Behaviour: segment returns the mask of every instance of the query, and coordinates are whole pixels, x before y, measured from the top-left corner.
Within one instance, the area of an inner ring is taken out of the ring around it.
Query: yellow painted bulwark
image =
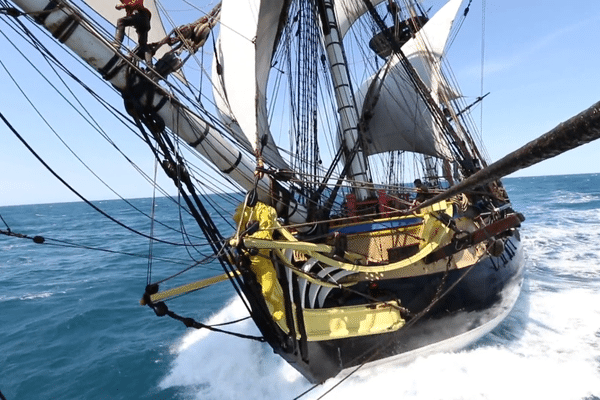
[[[365,273],[383,273],[409,267],[423,259],[429,254],[437,249],[443,243],[447,241],[447,237],[450,233],[450,229],[432,215],[435,212],[443,211],[449,216],[453,215],[452,208],[452,204],[445,201],[442,201],[430,207],[426,208],[420,213],[415,215],[424,219],[420,241],[421,245],[418,252],[414,255],[397,262],[385,264],[364,266],[336,260],[329,256],[322,253],[330,253],[333,248],[325,244],[320,244],[301,242],[294,239],[293,241],[278,241],[245,239],[244,242],[248,247],[255,247],[261,249],[270,248],[290,249],[304,253],[308,258],[313,257],[323,264],[354,272]],[[414,229],[412,226],[405,229]],[[382,234],[377,232],[374,236]],[[389,219],[377,220],[380,221],[385,221]],[[251,238],[255,238],[254,234]]]
[[[277,275],[270,258],[268,249],[261,249],[258,255],[250,257],[251,264],[250,268],[255,275],[261,287],[262,293],[268,308],[274,320],[281,326],[284,331],[289,331],[285,323],[285,309],[283,291],[277,279]],[[275,209],[262,203],[258,202],[254,207],[238,207],[234,216],[234,220],[244,227],[250,222],[255,221],[259,221],[259,230],[249,237],[260,239],[272,240],[273,229],[277,226],[276,223],[277,214]]]
[[[392,235],[404,232],[418,233],[417,241],[420,245],[417,253],[397,262],[379,265],[368,265],[352,264],[332,258],[333,247],[327,244],[311,243],[299,241],[288,231],[277,223],[276,209],[258,202],[255,207],[239,207],[234,218],[243,230],[252,221],[259,221],[259,231],[243,238],[245,246],[259,249],[259,254],[250,257],[251,267],[261,287],[265,301],[274,320],[284,332],[290,332],[286,322],[286,313],[282,288],[278,281],[275,269],[269,257],[271,250],[287,267],[293,267],[292,261],[285,253],[285,249],[304,254],[308,258],[312,257],[325,265],[359,273],[378,274],[407,270],[407,274],[411,276],[422,272],[422,259],[448,240],[450,229],[437,219],[434,214],[441,211],[452,217],[452,204],[444,201],[406,218],[417,216],[423,219],[423,223],[418,227],[412,226],[400,229],[369,234],[375,237],[379,235]],[[302,313],[308,341],[320,341],[372,335],[396,331],[406,323],[399,313],[397,302],[316,309],[304,309]],[[312,283],[328,286],[327,282],[320,282],[307,276],[302,276]],[[273,230],[278,230],[282,237],[280,240],[273,240]],[[347,250],[346,256],[365,257]],[[292,268],[297,273],[307,275],[302,271]],[[295,325],[297,315],[292,312]],[[418,265],[420,271],[413,271]]]
[[[395,331],[401,328],[405,322],[401,316],[395,301],[388,303],[380,303],[372,305],[362,305],[321,309],[305,309],[303,313],[307,336],[307,341],[319,341],[345,338],[378,334]]]

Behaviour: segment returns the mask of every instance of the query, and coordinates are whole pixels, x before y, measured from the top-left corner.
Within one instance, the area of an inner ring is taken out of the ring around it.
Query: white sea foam
[[[37,293],[27,294],[20,297],[21,300],[30,300],[46,298],[51,296],[56,293],[48,292],[45,292],[41,293]]]
[[[57,293],[53,292],[41,292],[39,293],[30,293],[19,295],[10,296],[4,295],[0,295],[0,302],[15,300],[33,300],[47,298]]]
[[[530,298],[528,319],[519,338],[500,345],[495,343],[456,353],[439,354],[419,359],[408,365],[362,370],[344,382],[325,397],[355,399],[380,396],[402,399],[494,399],[543,398],[547,400],[582,399],[588,396],[600,394],[600,347],[597,340],[600,335],[600,304],[596,291],[584,289],[573,289],[567,291],[538,293]],[[203,331],[188,333],[176,349],[176,360],[170,373],[160,385],[164,388],[174,386],[188,386],[190,399],[239,399],[241,394],[248,399],[293,399],[311,386],[299,374],[277,356],[265,345]],[[210,322],[240,317],[244,311],[239,301],[234,301]],[[316,399],[339,380],[332,379],[302,398]],[[243,330],[248,333],[256,333],[251,323],[246,323]]]
[[[240,393],[244,398],[254,399],[292,398],[309,386],[295,370],[274,354],[268,345],[252,341],[228,336],[203,330],[188,332],[174,350],[177,356],[170,373],[161,383],[161,387],[182,386],[190,386],[190,398],[207,399],[240,399]],[[236,299],[207,322],[213,324],[244,317],[247,313],[240,300]],[[247,320],[229,329],[253,335],[260,335],[251,320]]]
[[[570,287],[575,285],[579,287],[594,288],[600,286],[600,224],[581,224],[573,223],[569,225],[553,226],[540,224],[528,228],[523,235],[523,240],[529,262],[528,266],[534,278],[543,281],[551,280],[551,284],[557,287]]]

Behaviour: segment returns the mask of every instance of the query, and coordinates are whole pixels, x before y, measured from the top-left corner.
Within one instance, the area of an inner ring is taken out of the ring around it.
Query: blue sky
[[[464,96],[474,99],[481,94],[482,39],[485,43],[483,93],[491,92],[481,107],[474,110],[476,123],[481,123],[484,141],[492,162],[532,140],[600,100],[600,84],[599,71],[600,3],[596,0],[547,1],[541,2],[510,0],[473,0],[469,14],[458,37],[450,50],[449,57]],[[152,187],[137,174],[120,156],[114,157],[115,150],[97,135],[85,135],[92,128],[66,104],[0,34],[1,61],[61,136],[108,182],[113,189],[127,197],[147,197],[152,195]],[[80,165],[39,117],[0,64],[0,111],[46,160],[63,176],[87,197],[93,199],[115,198],[114,194]],[[28,204],[79,200],[39,164],[4,124],[0,124],[0,205]],[[516,173],[511,176],[551,175],[600,172],[600,140]],[[123,135],[117,135],[118,143],[145,171],[153,172],[153,158],[145,146],[120,124],[111,121],[115,120],[88,97],[85,105],[108,133],[123,131]],[[103,87],[73,60],[64,62],[70,69],[81,72],[106,100],[122,110],[122,101],[107,87]],[[23,50],[32,52],[1,22],[1,30]],[[36,56],[33,63],[48,76],[52,74],[43,60]],[[444,1],[425,1],[423,5],[432,4],[436,10]],[[485,3],[485,34],[482,35],[482,13]]]
[[[483,105],[483,137],[492,160],[496,160],[549,130],[600,100],[597,41],[599,33],[600,3],[592,0],[528,2],[510,0],[506,1],[486,1],[484,93],[490,92]],[[518,172],[513,176],[549,175],[600,172],[600,164],[596,161],[600,153],[600,142],[596,142]],[[478,75],[482,64],[474,55],[471,62],[456,62],[455,72],[461,82],[473,82],[477,79],[469,79],[469,74]],[[481,13],[480,1],[476,9],[474,1],[472,13]],[[464,95],[471,93],[468,86],[461,84]],[[450,56],[462,55],[468,52],[464,50]],[[469,25],[480,34],[481,28]]]

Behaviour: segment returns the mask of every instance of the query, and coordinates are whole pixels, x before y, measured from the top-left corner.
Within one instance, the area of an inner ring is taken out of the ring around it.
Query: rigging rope
[[[30,34],[29,30],[25,27],[21,23],[17,21],[20,25],[23,31],[26,32],[31,42],[36,42],[34,45],[42,54],[48,61],[50,56],[51,56],[50,52],[41,45],[41,43],[37,42],[35,38]],[[79,83],[87,90],[92,94],[100,101],[102,102],[102,99],[86,86],[74,76],[72,74],[68,74]],[[65,72],[69,73],[69,71],[60,64],[55,57],[51,57],[51,60],[62,68]],[[187,250],[188,247],[189,249],[189,245],[183,244]],[[182,231],[186,238],[188,234]],[[210,257],[206,257],[205,260],[206,260],[215,256]],[[106,135],[105,138],[110,141]],[[190,211],[183,209],[188,213]],[[180,218],[181,216],[181,207],[180,210]],[[44,76],[43,75],[40,71],[40,75]],[[65,86],[69,86],[66,83]],[[168,227],[172,230],[173,228]]]
[[[149,217],[148,215],[139,209],[128,200],[124,198],[113,189],[92,170],[71,148],[50,125],[33,104],[15,80],[0,59],[1,64],[13,82],[37,113],[56,136],[78,161],[104,185],[122,200],[126,202],[131,207],[144,216]],[[13,46],[63,99],[91,125],[108,142],[147,180],[150,181],[149,177],[123,153],[101,128],[98,123],[93,124],[89,122],[85,116],[61,93],[59,89],[50,82],[47,76],[40,71],[16,46],[16,45],[9,40]],[[97,94],[77,78],[54,57],[49,53],[50,52],[38,42],[34,45],[41,53],[52,69],[51,61],[56,64],[65,72],[100,102],[106,108],[115,116],[118,114],[123,115],[113,107],[109,105]],[[71,93],[75,97],[68,84],[57,74],[57,76]],[[171,230],[175,229],[159,221],[158,223]],[[29,39],[35,40],[27,29]],[[165,191],[159,188],[166,197],[169,197]],[[90,119],[94,120],[88,112]]]
[[[110,215],[95,205],[81,194],[52,169],[37,153],[16,130],[4,116],[0,111],[0,117],[6,125],[11,131],[23,144],[40,163],[53,175],[74,194],[95,210],[118,225],[140,236],[162,243],[178,246],[187,246],[184,244],[172,242],[157,238],[154,238],[131,227],[123,223]]]
[[[72,78],[78,83],[116,116],[119,114],[123,117],[123,114],[119,112],[113,107],[107,104],[107,102],[82,82],[58,61],[30,32],[22,23],[16,21],[24,32],[26,32],[29,39],[34,47],[38,49],[46,60],[57,65]],[[29,102],[54,133],[69,150],[91,173],[114,193],[138,212],[150,218],[147,214],[140,210],[117,193],[109,186],[77,156],[58,134],[49,124],[30,101]],[[145,179],[151,182],[150,178],[125,155],[121,151],[108,136],[105,132],[101,131],[97,123],[92,127],[96,130],[139,172],[143,175]],[[71,107],[76,108],[48,79],[42,72],[38,70],[37,66],[33,65],[21,51],[7,38],[15,48],[40,74],[61,96]],[[174,230],[175,229],[157,220],[157,222],[169,229]],[[164,190],[159,188],[165,196],[172,199]],[[19,88],[25,97],[28,98],[23,92],[15,81],[11,75],[11,78]],[[63,81],[66,88],[71,91],[70,86]],[[76,111],[86,119],[84,115],[76,109]],[[155,180],[153,186],[156,188]],[[81,60],[77,60],[81,65]],[[91,119],[91,114],[87,114]],[[10,71],[7,72],[10,77]],[[190,211],[183,209],[188,213]],[[63,80],[59,75],[59,79]],[[76,95],[72,93],[74,97]],[[5,37],[7,36],[3,33]]]
[[[181,316],[168,309],[168,308],[164,302],[153,303],[150,299],[150,292],[147,290],[144,295],[144,299],[149,307],[153,309],[157,316],[161,317],[166,315],[183,323],[187,328],[204,329],[237,337],[239,338],[252,340],[260,342],[266,342],[266,338],[256,336],[243,334],[229,331],[218,328],[215,326],[231,324],[237,322],[242,321],[243,319],[213,326],[201,323],[192,318]]]
[[[481,58],[480,75],[481,73],[480,80],[480,97],[483,96],[484,89],[485,55],[485,36],[486,32],[485,31],[486,21],[485,17],[486,11],[486,0],[482,0],[482,26],[481,28],[482,32],[481,37]],[[483,133],[483,103],[480,109],[480,129]]]
[[[4,219],[0,213],[0,221],[1,219],[3,223],[4,223],[6,227],[8,232],[11,232],[11,230],[8,224]]]
[[[150,235],[154,237],[155,208],[156,210],[156,185],[153,185],[153,191],[151,209],[151,218]],[[147,285],[151,283],[151,277],[153,254],[152,252],[153,248],[153,242],[151,239],[149,243],[148,267],[147,268]],[[159,160],[155,159],[154,166],[154,181],[156,182],[158,170],[158,161]]]
[[[10,229],[6,230],[0,230],[0,234],[7,236],[31,240],[38,244],[42,244],[52,246],[70,248],[76,248],[103,252],[108,253],[140,258],[147,258],[148,256],[144,254],[138,254],[97,247],[74,243],[69,241],[37,235],[32,237],[28,235],[14,232]],[[154,259],[164,262],[181,265],[188,265],[188,260],[172,258],[160,257],[155,256]],[[183,270],[186,271],[202,263],[210,261],[215,256],[211,256],[204,259]],[[211,269],[210,267],[206,267],[207,269]]]
[[[164,159],[160,164],[167,176],[171,178],[178,189],[178,193],[182,197],[203,233],[231,283],[250,315],[252,315],[252,310],[246,299],[242,294],[243,283],[231,263],[233,256],[230,252],[228,242],[224,239],[198,195],[178,148],[165,132],[165,125],[163,120],[156,112],[152,106],[152,100],[154,93],[154,88],[142,79],[136,81],[130,74],[128,81],[128,89],[123,94],[126,109],[133,118],[138,128],[157,159],[159,160],[158,146]],[[158,284],[149,284],[144,295],[144,303],[153,308],[158,316],[168,315],[173,318],[181,321],[188,326],[198,328],[207,328],[208,326],[197,322],[190,318],[184,318],[168,310],[165,304],[161,302],[154,305],[149,297],[158,291]],[[144,125],[148,128],[154,139],[156,146],[150,139]],[[145,95],[149,99],[147,104],[142,103],[141,98]]]
[[[34,243],[41,244],[45,242],[45,238],[42,236],[37,236],[31,237],[25,234],[16,233],[11,231],[10,228],[8,230],[4,230],[0,229],[0,234],[4,234],[3,235],[32,240]]]

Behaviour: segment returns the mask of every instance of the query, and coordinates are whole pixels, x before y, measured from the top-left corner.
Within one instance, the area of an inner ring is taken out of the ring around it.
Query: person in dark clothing
[[[426,185],[422,183],[423,182],[419,179],[415,179],[414,184],[417,194],[415,200],[415,201],[419,203],[425,201],[430,195],[429,191]]]
[[[119,10],[125,9],[127,15],[117,20],[117,27],[113,43],[115,47],[120,48],[125,32],[125,27],[132,26],[135,28],[138,35],[138,43],[139,47],[137,54],[145,60],[147,65],[151,67],[152,61],[152,53],[148,43],[148,34],[150,27],[151,12],[143,5],[143,0],[119,0],[122,2],[114,7]]]

